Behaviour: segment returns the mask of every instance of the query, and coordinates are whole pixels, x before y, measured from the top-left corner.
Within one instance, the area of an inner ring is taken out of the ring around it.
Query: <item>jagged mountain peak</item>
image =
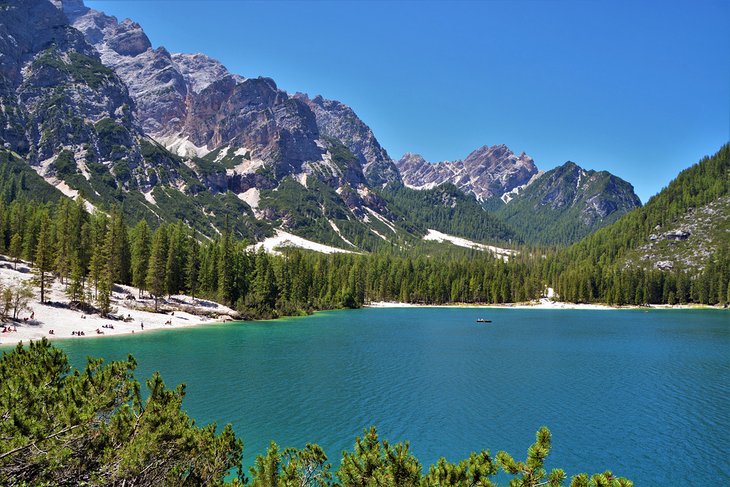
[[[358,159],[370,184],[380,186],[390,183],[400,184],[401,179],[398,169],[384,148],[379,144],[372,131],[355,113],[352,108],[339,101],[326,99],[320,95],[310,98],[307,94],[297,93],[292,97],[305,103],[315,114],[317,124],[323,136],[330,137],[340,140]]]
[[[471,152],[462,160],[440,162],[435,164],[429,163],[421,156],[417,154],[407,153],[397,162],[397,166],[406,185],[417,189],[430,188],[448,182],[453,184],[463,191],[473,195],[479,200],[483,201],[495,196],[499,197],[528,182],[538,171],[532,158],[523,153],[518,157],[504,144],[491,146],[485,145]]]
[[[333,138],[343,143],[357,158],[369,182],[378,185],[400,181],[397,169],[370,129],[345,104],[319,96],[313,99],[300,95],[291,96],[279,89],[271,78],[246,78],[231,73],[218,61],[202,53],[191,54],[169,53],[163,48],[152,49],[139,24],[122,22],[97,11],[76,9],[70,17],[73,23],[99,51],[104,62],[115,70],[125,82],[136,102],[137,116],[146,133],[176,152],[201,154],[226,147],[243,150],[253,157],[277,168],[279,174],[297,173],[304,163],[321,161],[324,153],[318,145],[321,138]]]
[[[620,178],[606,171],[586,170],[572,160],[567,162],[537,177],[525,188],[515,195],[497,210],[498,214],[519,231],[526,240],[549,244],[573,242],[594,231],[615,221],[624,214],[642,205],[632,185]]]
[[[424,162],[427,162],[423,156],[421,154],[409,152],[405,152],[398,161]]]
[[[232,77],[239,82],[246,78],[230,73],[224,65],[218,61],[202,53],[186,54],[188,53],[172,53],[172,59],[180,72],[185,78],[194,92],[198,93],[214,82],[225,77]]]
[[[446,182],[484,202],[526,185],[540,175],[531,157],[524,153],[515,154],[505,144],[479,146],[462,160],[429,164],[420,154],[406,153],[396,165],[368,127],[346,103],[298,93],[291,95],[279,88],[272,78],[238,76],[204,53],[171,53],[163,46],[153,46],[142,27],[132,20],[116,18],[88,8],[80,0],[12,0],[0,25],[0,126],[0,141],[24,156],[48,182],[70,195],[85,193],[95,206],[124,202],[125,208],[136,215],[191,219],[198,229],[218,231],[227,214],[240,214],[236,229],[242,234],[257,237],[277,227],[306,235],[367,249],[413,234],[412,222],[385,196],[406,186],[429,188]],[[433,200],[446,209],[465,204],[478,221],[485,222],[480,205],[469,197],[443,199],[445,187],[435,190]],[[494,237],[498,225],[491,225],[478,238]],[[416,196],[402,197],[421,205],[425,200]]]

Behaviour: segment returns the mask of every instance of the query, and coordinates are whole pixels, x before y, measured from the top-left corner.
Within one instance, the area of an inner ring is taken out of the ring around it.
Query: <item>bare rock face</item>
[[[276,179],[300,171],[303,162],[321,159],[324,151],[317,143],[319,134],[314,116],[305,104],[289,97],[286,93],[278,89],[270,78],[247,79],[240,83],[232,77],[226,77],[211,84],[190,102],[183,129],[195,146],[218,147],[223,145],[250,148],[250,158],[275,163],[273,167]]]
[[[105,65],[110,66],[123,79],[136,103],[136,114],[144,131],[181,156],[202,155],[219,148],[245,149],[251,158],[271,166],[275,180],[299,170],[305,161],[321,160],[325,151],[318,145],[319,133],[314,115],[304,102],[291,98],[268,78],[248,79],[232,74],[219,62],[203,54],[170,54],[163,46],[154,49],[139,25],[129,20],[119,21],[115,18],[91,9],[79,7],[77,1],[62,0],[64,11],[71,21],[98,50]]]
[[[687,240],[691,236],[691,232],[685,229],[679,229],[672,231],[668,232],[664,235],[667,240],[671,240],[680,241]]]
[[[229,73],[227,69],[218,61],[202,53],[191,54],[177,53],[172,53],[172,60],[177,70],[184,78],[188,85],[188,89],[194,93],[199,93],[214,82],[229,76],[231,76],[238,82],[242,82],[245,78]]]
[[[86,43],[82,34],[69,26],[65,16],[48,1],[35,0],[24,2],[17,1],[3,6],[0,58],[3,62],[0,73],[4,110],[7,120],[0,134],[0,139],[27,157],[31,163],[38,163],[57,154],[60,146],[75,151],[84,151],[87,159],[101,161],[122,156],[118,152],[114,155],[104,141],[110,127],[121,127],[114,135],[120,142],[132,146],[134,137],[139,135],[132,116],[134,105],[123,83],[112,70],[102,64],[96,51]],[[131,165],[139,160],[139,155],[132,147],[122,155]],[[25,124],[25,129],[15,125],[21,121]]]
[[[374,185],[381,186],[388,183],[401,183],[400,175],[394,163],[385,150],[379,144],[372,131],[355,113],[350,107],[338,101],[325,99],[321,96],[317,96],[311,99],[305,94],[297,93],[293,97],[302,101],[315,113],[317,124],[321,134],[326,137],[334,138],[340,141],[356,156],[369,183]]]
[[[448,182],[453,184],[463,191],[473,195],[479,200],[483,201],[495,196],[500,197],[518,187],[527,184],[538,171],[532,158],[523,153],[517,157],[506,145],[497,145],[493,146],[484,146],[472,152],[463,160],[441,162],[433,164],[427,162],[420,155],[407,153],[396,164],[406,185],[418,189],[427,189]]]
[[[179,132],[185,116],[185,104],[188,88],[185,78],[176,68],[169,52],[163,48],[153,49],[148,38],[140,26],[128,19],[118,23],[116,18],[94,10],[79,6],[79,1],[62,0],[63,10],[74,27],[83,33],[87,41],[94,46],[99,53],[104,64],[114,70],[125,83],[136,103],[136,116],[140,121],[145,132],[151,135],[162,135]]]

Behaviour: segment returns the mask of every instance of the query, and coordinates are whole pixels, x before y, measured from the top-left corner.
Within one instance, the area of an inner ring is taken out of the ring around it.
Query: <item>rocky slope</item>
[[[630,302],[634,287],[626,288],[626,282],[635,285],[636,276],[641,276],[645,286],[644,296],[637,295],[639,303],[649,294],[663,296],[670,303],[676,298],[678,302],[726,302],[730,251],[730,144],[726,144],[714,155],[706,157],[682,172],[661,191],[640,208],[627,214],[613,224],[598,231],[565,250],[564,259],[566,266],[561,271],[561,278],[568,282],[585,282],[587,269],[594,275],[587,278],[599,283],[604,292],[614,293],[615,302]],[[600,277],[591,270],[598,266],[603,269]],[[640,281],[636,287],[637,293],[643,289]],[[618,273],[614,271],[635,271]]]
[[[71,197],[82,195],[97,209],[119,204],[132,222],[144,217],[153,225],[162,220],[181,219],[210,237],[227,227],[257,241],[279,228],[345,248],[374,249],[382,245],[404,245],[419,239],[427,230],[404,220],[375,189],[388,183],[401,184],[397,170],[370,130],[349,107],[334,101],[286,94],[269,78],[246,78],[229,73],[220,63],[202,54],[171,54],[162,47],[154,48],[140,26],[128,19],[122,21],[85,7],[80,0],[15,0],[0,6],[0,123],[0,140],[5,158],[15,166],[27,163],[52,186]]]
[[[170,53],[161,46],[155,50],[139,25],[127,19],[121,22],[100,12],[84,7],[80,0],[64,0],[60,3],[73,26],[83,32],[88,42],[96,47],[104,64],[115,70],[128,86],[137,107],[137,114],[145,132],[182,157],[204,156],[211,151],[227,148],[229,152],[246,154],[253,163],[233,169],[240,175],[245,175],[264,165],[270,165],[276,176],[270,184],[278,183],[283,176],[318,172],[314,166],[327,166],[329,138],[337,139],[356,155],[369,182],[376,184],[399,180],[397,170],[368,127],[346,105],[318,97],[311,101],[306,95],[291,96],[278,89],[274,81],[268,78],[247,79],[230,73],[221,63],[202,54]],[[356,175],[356,180],[348,181],[351,186],[359,184],[360,175]]]
[[[415,189],[429,189],[444,183],[450,183],[465,192],[473,195],[480,201],[485,201],[493,197],[498,197],[528,183],[538,171],[532,158],[523,153],[518,156],[505,145],[484,146],[472,152],[464,160],[446,161],[433,164],[426,161],[420,155],[407,153],[396,164],[405,185]]]
[[[198,189],[220,194],[232,193],[247,204],[258,218],[270,220],[288,230],[299,230],[312,236],[304,220],[318,220],[325,223],[311,223],[318,233],[329,232],[324,238],[339,239],[341,244],[348,245],[329,224],[324,203],[320,200],[317,212],[303,211],[275,190],[284,185],[291,189],[290,180],[298,182],[301,192],[307,193],[322,184],[335,196],[329,199],[329,206],[337,206],[340,213],[368,227],[369,210],[375,211],[390,221],[398,218],[389,212],[386,202],[368,189],[372,186],[400,182],[397,170],[368,127],[344,104],[319,97],[311,100],[304,95],[291,96],[277,87],[270,78],[246,78],[232,74],[220,63],[202,54],[170,53],[162,47],[154,48],[140,26],[128,19],[123,21],[88,8],[79,0],[57,1],[73,26],[84,34],[86,41],[96,48],[103,63],[113,69],[126,84],[135,103],[134,114],[144,132],[178,157],[199,176]],[[323,188],[312,199],[321,200]]]
[[[49,2],[14,2],[4,5],[0,35],[0,57],[3,61],[0,72],[0,85],[4,88],[2,112],[5,118],[0,138],[3,143],[25,157],[45,175],[55,176],[67,169],[73,171],[88,171],[89,164],[103,164],[124,160],[129,170],[144,180],[143,158],[135,139],[142,135],[133,117],[134,105],[124,84],[112,70],[102,64],[95,50],[84,41],[84,37],[76,30],[69,27],[63,15]],[[72,168],[54,167],[52,158],[67,149],[75,160]]]
[[[404,184],[413,188],[428,188],[448,182],[483,203],[508,201],[540,175],[532,159],[524,153],[518,156],[502,145],[480,148],[461,161],[431,164],[410,153],[395,164],[367,125],[345,104],[319,96],[289,95],[268,78],[248,78],[230,73],[221,63],[205,55],[172,53],[151,43],[139,24],[87,8],[81,0],[11,0],[0,7],[0,142],[13,164],[25,161],[50,184],[71,198],[81,195],[99,209],[121,204],[130,221],[145,217],[152,225],[161,220],[181,219],[210,237],[229,225],[239,234],[256,240],[270,235],[278,228],[331,245],[368,250],[393,244],[402,248],[421,238],[429,228],[452,233],[457,228],[447,221],[455,201],[470,222],[480,222],[481,230],[468,236],[485,240],[517,241],[514,232],[490,216],[478,214],[471,203],[397,192]],[[592,222],[606,220],[600,197],[589,201],[601,217],[583,216]],[[573,208],[556,202],[551,209]],[[440,218],[426,217],[429,211]]]
[[[397,168],[385,150],[380,145],[370,128],[360,120],[351,108],[338,101],[324,99],[321,95],[311,99],[305,94],[298,93],[293,96],[306,103],[314,113],[322,135],[337,139],[343,143],[357,158],[369,183],[373,185],[380,186],[390,183],[400,184],[401,178]]]
[[[420,155],[407,153],[396,163],[405,184],[411,188],[425,190],[448,183],[473,196],[514,230],[521,240],[529,243],[552,244],[569,244],[600,228],[613,222],[622,215],[641,204],[631,185],[607,172],[586,171],[571,162],[545,173],[538,170],[532,158],[525,154],[517,155],[504,145],[485,146],[473,152],[463,160],[428,163]]]
[[[602,227],[614,222],[623,215],[642,204],[634,192],[631,184],[605,171],[586,170],[570,161],[537,177],[531,184],[517,194],[496,212],[506,223],[514,228],[526,241],[545,244],[567,244],[576,241]]]
[[[194,190],[201,171],[191,163],[169,153],[147,136],[137,116],[137,106],[124,81],[116,71],[103,63],[98,50],[87,42],[84,35],[70,25],[66,16],[56,5],[44,0],[13,1],[0,5],[0,84],[2,95],[0,141],[12,161],[24,161],[49,183],[71,198],[81,195],[99,209],[121,204],[130,219],[147,218],[151,223],[181,217],[204,233],[212,233],[230,217],[237,216],[232,225],[242,235],[256,236],[266,232],[253,218],[250,209],[234,196],[234,202],[211,194],[200,195]],[[144,37],[132,35],[125,38],[134,46],[144,45]],[[139,29],[129,24],[129,30],[139,33]]]
[[[627,256],[627,266],[636,266],[649,269],[653,268],[663,270],[679,269],[695,271],[703,268],[710,259],[724,246],[730,245],[730,196],[725,196],[697,208],[689,208],[687,212],[664,226],[658,224],[646,239],[645,243]]]

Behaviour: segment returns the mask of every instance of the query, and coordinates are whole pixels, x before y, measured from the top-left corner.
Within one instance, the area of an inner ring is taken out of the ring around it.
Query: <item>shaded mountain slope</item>
[[[496,213],[526,241],[534,243],[553,245],[575,242],[598,229],[614,222],[628,212],[642,204],[635,193],[631,184],[605,171],[587,171],[572,162],[568,162],[539,176],[528,186],[517,194],[507,203],[499,206]]]

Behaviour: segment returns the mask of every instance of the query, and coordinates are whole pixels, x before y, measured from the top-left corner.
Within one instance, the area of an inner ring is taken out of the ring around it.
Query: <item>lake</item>
[[[186,410],[200,423],[231,422],[245,443],[245,460],[248,465],[274,439],[282,446],[301,446],[314,441],[324,448],[336,469],[343,449],[350,449],[365,426],[376,425],[382,438],[411,441],[412,450],[425,466],[442,457],[458,461],[477,449],[504,450],[523,460],[538,428],[546,424],[553,432],[553,448],[547,467],[563,467],[568,474],[609,470],[633,480],[637,486],[668,485],[724,486],[730,484],[730,313],[718,310],[626,310],[616,311],[445,308],[377,308],[319,313],[310,317],[274,321],[225,324],[115,338],[68,340],[56,342],[68,353],[74,365],[81,366],[87,355],[121,360],[130,351],[139,361],[137,376],[142,379],[159,369],[168,385],[187,383]],[[480,317],[494,320],[492,324],[476,324]]]

